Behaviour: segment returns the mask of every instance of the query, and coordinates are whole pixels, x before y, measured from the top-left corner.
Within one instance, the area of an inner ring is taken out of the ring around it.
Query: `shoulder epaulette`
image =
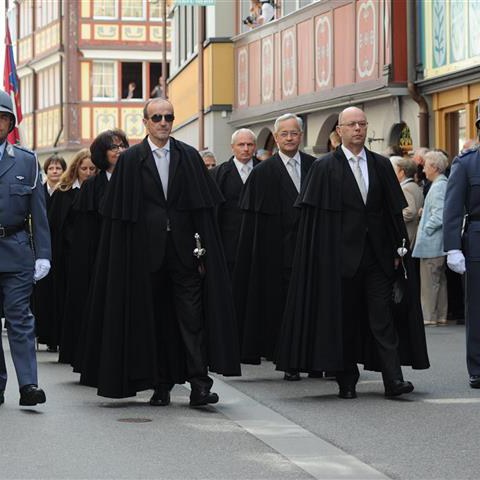
[[[23,151],[23,152],[31,154],[33,156],[35,156],[35,153],[31,150],[23,146],[21,146],[16,144],[11,146],[13,146],[13,148]]]
[[[475,145],[471,147],[467,149],[466,149],[459,153],[458,158],[461,158],[471,154],[472,153],[476,153],[474,152],[480,151],[480,145]]]

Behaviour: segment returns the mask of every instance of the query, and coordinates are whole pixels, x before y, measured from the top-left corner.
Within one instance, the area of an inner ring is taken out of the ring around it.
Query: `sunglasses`
[[[111,144],[108,149],[115,152],[119,151],[120,149],[124,149],[129,148],[124,144]]]
[[[163,118],[167,123],[171,123],[173,122],[175,118],[173,114],[164,114],[166,115],[158,114],[154,114],[149,118],[152,122],[157,123],[161,122]]]

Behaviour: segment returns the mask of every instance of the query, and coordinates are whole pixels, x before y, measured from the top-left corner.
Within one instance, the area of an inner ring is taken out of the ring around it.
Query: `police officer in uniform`
[[[480,289],[480,148],[476,146],[457,156],[453,162],[447,186],[443,215],[444,249],[448,253],[447,262],[450,269],[460,274],[465,274],[465,304],[467,369],[469,374],[469,383],[471,388],[480,388],[480,297],[478,293]],[[480,130],[480,101],[476,127]]]
[[[11,145],[7,141],[7,136],[15,127],[16,121],[10,96],[0,90],[0,304],[3,309],[11,354],[15,368],[20,389],[20,405],[31,406],[47,401],[44,391],[38,387],[35,341],[34,318],[30,309],[30,298],[34,281],[39,280],[49,273],[50,265],[50,237],[45,205],[44,193],[38,163],[33,153],[20,147]],[[3,348],[0,340],[0,406],[4,401],[4,395],[7,379],[7,375]]]

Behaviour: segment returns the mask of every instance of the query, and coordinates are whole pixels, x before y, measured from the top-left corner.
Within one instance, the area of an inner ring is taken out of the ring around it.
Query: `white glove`
[[[465,258],[461,250],[450,250],[447,254],[447,264],[450,269],[455,272],[459,274],[464,274],[466,269],[465,264]]]
[[[42,279],[49,273],[51,265],[50,266],[50,261],[47,259],[36,259],[35,264],[34,281],[38,281]]]

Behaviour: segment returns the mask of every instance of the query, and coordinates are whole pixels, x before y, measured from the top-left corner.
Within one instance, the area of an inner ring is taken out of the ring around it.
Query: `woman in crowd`
[[[98,175],[88,179],[83,183],[73,207],[74,212],[73,235],[72,245],[69,260],[67,285],[59,361],[72,364],[77,371],[81,369],[81,361],[83,349],[81,344],[83,309],[88,293],[89,286],[95,260],[97,247],[100,233],[101,219],[99,212],[100,204],[117,161],[122,151],[128,148],[128,142],[124,132],[118,129],[104,131],[97,136],[90,147],[91,159],[93,163],[99,171]]]
[[[402,190],[407,201],[408,205],[403,211],[403,216],[409,238],[410,248],[414,247],[419,220],[419,213],[424,203],[424,198],[422,189],[414,180],[414,176],[417,170],[415,163],[409,158],[397,156],[392,156],[390,159],[397,177],[400,183]]]
[[[447,179],[444,174],[449,161],[443,152],[437,150],[426,153],[425,158],[424,172],[427,178],[432,184],[426,197],[418,229],[416,242],[413,252],[413,257],[420,258],[421,303],[425,325],[445,325],[447,321],[447,290],[445,256],[443,245],[443,211]]]
[[[49,344],[49,339],[53,337],[50,331],[51,323],[49,320],[52,315],[52,304],[50,292],[52,291],[52,275],[47,275],[46,277],[35,284],[33,294],[33,308],[35,315],[36,333],[39,344],[47,344],[47,351],[52,352],[57,352],[57,344]],[[47,213],[49,212],[52,201],[52,195],[62,175],[67,170],[67,165],[64,159],[60,156],[54,154],[45,160],[43,168],[46,176],[46,180],[44,184],[44,189]]]
[[[73,204],[82,183],[88,178],[96,173],[96,168],[91,161],[89,149],[85,148],[79,151],[73,158],[69,166],[62,176],[53,194],[51,207],[48,213],[52,243],[52,268],[50,274],[53,286],[50,297],[52,304],[52,314],[49,321],[51,336],[46,344],[53,346],[60,345],[67,276],[67,259],[70,253],[73,239]]]

